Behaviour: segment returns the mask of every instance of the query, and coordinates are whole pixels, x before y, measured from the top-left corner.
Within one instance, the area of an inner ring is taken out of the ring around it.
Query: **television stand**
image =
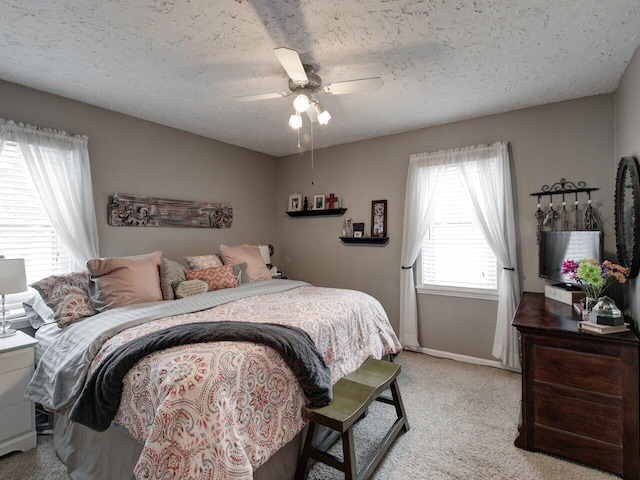
[[[639,341],[632,331],[604,335],[592,334],[578,330],[578,317],[570,306],[547,300],[540,294],[524,293],[512,323],[520,334],[522,362],[522,384],[521,419],[515,445],[529,451],[542,451],[567,458],[622,475],[625,480],[640,479],[639,396]]]

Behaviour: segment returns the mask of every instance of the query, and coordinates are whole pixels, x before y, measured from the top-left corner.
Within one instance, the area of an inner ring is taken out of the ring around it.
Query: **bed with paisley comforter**
[[[102,434],[68,420],[68,414],[82,393],[85,383],[113,351],[142,336],[181,325],[202,322],[254,322],[296,327],[307,333],[328,366],[332,383],[355,370],[369,357],[380,358],[400,351],[401,347],[379,302],[367,294],[351,290],[315,287],[303,282],[287,280],[265,280],[230,289],[210,292],[169,302],[156,302],[113,309],[68,327],[48,341],[27,391],[27,396],[56,413],[54,443],[72,478],[206,479],[293,478],[300,433],[306,425],[301,409],[308,401],[296,377],[280,355],[267,345],[246,341],[220,341],[181,345],[154,352],[137,361],[124,377],[120,402],[110,428]]]

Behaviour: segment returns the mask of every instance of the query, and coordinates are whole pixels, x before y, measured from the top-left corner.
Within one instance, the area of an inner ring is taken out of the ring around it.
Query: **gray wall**
[[[614,96],[615,114],[615,143],[614,172],[621,157],[634,156],[640,160],[640,47],[635,53],[629,65]],[[636,279],[628,282],[625,296],[627,312],[635,319],[636,327],[640,326],[640,280]]]
[[[220,243],[272,243],[277,246],[274,261],[289,277],[307,280],[317,285],[358,289],[369,293],[380,300],[397,330],[399,315],[399,273],[406,176],[410,154],[504,140],[511,141],[522,287],[527,291],[543,291],[543,283],[537,276],[537,251],[534,222],[535,200],[528,194],[560,179],[583,180],[602,189],[593,196],[604,220],[606,251],[614,252],[613,229],[613,100],[610,94],[507,113],[329,148],[315,152],[314,186],[311,182],[311,163],[309,153],[279,159],[17,85],[0,81],[0,117],[88,135],[101,250],[103,256],[138,254],[161,248],[166,256],[181,261],[183,255],[216,252]],[[494,335],[496,303],[490,301],[419,295],[420,334],[423,347],[489,359]],[[115,192],[235,204],[234,223],[230,230],[109,227],[106,222],[107,196]],[[388,229],[391,240],[387,246],[344,246],[338,238],[345,217],[365,222],[369,230],[371,200],[387,199],[389,203]],[[333,193],[344,198],[348,213],[343,217],[288,218],[285,214],[289,193],[300,192],[308,196]]]
[[[180,261],[184,255],[216,253],[221,243],[233,245],[243,243],[276,243],[276,166],[272,157],[185,132],[10,83],[0,81],[0,118],[63,130],[73,134],[89,135],[89,146],[101,256],[118,256],[144,253],[160,249],[167,257]],[[235,205],[233,225],[230,229],[156,228],[112,227],[107,224],[107,197],[115,192],[153,196],[175,199],[230,203]]]
[[[615,251],[613,219],[613,193],[615,181],[611,158],[613,150],[613,99],[610,94],[547,105],[333,147],[315,152],[314,175],[315,185],[311,185],[311,161],[308,153],[280,158],[277,165],[278,203],[278,231],[281,254],[279,267],[289,276],[309,281],[317,285],[343,287],[365,291],[380,300],[396,329],[399,321],[399,281],[406,176],[410,154],[506,140],[511,144],[521,282],[524,291],[543,291],[544,283],[538,276],[534,213],[537,200],[529,194],[564,178],[601,188],[592,197],[603,219],[606,252]],[[486,359],[490,359],[495,327],[496,302],[419,294],[420,339],[423,347]],[[371,200],[388,199],[389,243],[383,247],[342,245],[338,238],[344,218],[349,217],[366,223],[365,230],[369,230]],[[290,218],[285,214],[289,193],[298,192],[308,196],[333,193],[344,198],[344,205],[348,210],[344,217]],[[317,128],[315,135],[322,136],[322,128]]]

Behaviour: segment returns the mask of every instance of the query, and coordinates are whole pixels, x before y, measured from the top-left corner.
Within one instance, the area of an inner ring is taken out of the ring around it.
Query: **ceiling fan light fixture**
[[[324,125],[328,124],[330,119],[332,118],[329,112],[325,110],[324,109],[321,113],[319,112],[317,116],[318,122],[320,125]]]
[[[295,129],[297,129],[301,128],[302,124],[302,118],[300,114],[301,113],[291,114],[289,121],[289,126]]]
[[[329,120],[332,118],[329,112],[323,109],[320,105],[318,101],[314,99],[312,103],[317,115],[317,120],[320,125],[324,125],[328,124]]]
[[[309,99],[306,95],[302,94],[300,94],[293,100],[293,105],[297,112],[306,112],[309,107]]]

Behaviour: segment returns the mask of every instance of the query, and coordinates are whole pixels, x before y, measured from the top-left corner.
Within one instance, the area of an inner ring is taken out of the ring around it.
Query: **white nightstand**
[[[34,403],[23,396],[25,389],[33,374],[34,368],[34,347],[38,342],[33,338],[19,330],[14,336],[0,338],[0,456],[4,455],[13,451],[26,451],[36,447],[35,418]]]

